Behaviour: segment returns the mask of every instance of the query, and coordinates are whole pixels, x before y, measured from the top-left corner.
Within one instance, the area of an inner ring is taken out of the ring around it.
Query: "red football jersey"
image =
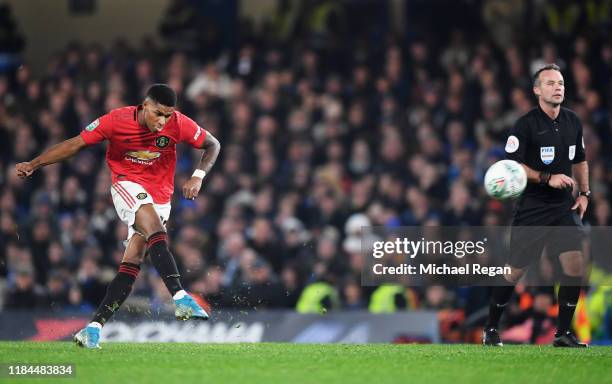
[[[89,145],[99,143],[105,140],[109,141],[106,153],[106,160],[111,171],[113,183],[126,180],[140,184],[147,190],[156,204],[164,204],[170,202],[174,189],[174,179],[176,160],[176,143],[186,142],[196,148],[201,148],[206,136],[206,131],[200,127],[191,119],[176,110],[160,132],[152,132],[146,127],[139,124],[137,118],[138,107],[134,106],[121,108],[115,109],[97,119],[86,127],[80,134],[84,141]]]

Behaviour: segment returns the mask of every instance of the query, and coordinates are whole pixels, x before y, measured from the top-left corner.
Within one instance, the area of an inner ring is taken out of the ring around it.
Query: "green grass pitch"
[[[76,365],[76,379],[17,379],[11,381],[18,383],[34,382],[71,383],[185,383],[340,383],[344,384],[365,383],[371,384],[394,383],[492,383],[555,383],[612,383],[612,347],[593,347],[581,350],[557,349],[550,346],[506,346],[502,348],[486,348],[476,345],[398,345],[380,344],[358,345],[282,344],[268,343],[256,344],[126,343],[105,343],[102,350],[85,350],[66,342],[41,343],[29,342],[0,342],[0,363],[72,363]]]

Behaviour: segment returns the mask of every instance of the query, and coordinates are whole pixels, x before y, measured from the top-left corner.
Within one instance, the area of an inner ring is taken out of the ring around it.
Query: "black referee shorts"
[[[510,250],[507,263],[513,267],[522,269],[534,262],[539,261],[543,251],[546,248],[548,256],[557,256],[562,253],[570,251],[582,250],[582,243],[585,236],[583,225],[579,216],[575,211],[569,211],[567,214],[547,225],[538,226],[531,224],[527,226],[521,225],[520,221],[514,221],[511,228],[510,245]]]

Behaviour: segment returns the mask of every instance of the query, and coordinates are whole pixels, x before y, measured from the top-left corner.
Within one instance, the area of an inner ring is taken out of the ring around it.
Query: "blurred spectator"
[[[69,303],[69,289],[66,284],[66,276],[59,271],[51,271],[48,276],[46,288],[46,305],[49,309],[57,311],[65,309]]]
[[[100,268],[95,259],[91,257],[82,258],[77,274],[77,280],[82,293],[83,301],[95,307],[102,301],[107,286],[101,281]]]
[[[8,289],[4,305],[8,309],[40,309],[45,308],[45,293],[43,287],[35,283],[33,267],[29,265],[21,265],[16,268],[13,286]]]
[[[239,299],[238,306],[241,307],[258,309],[280,307],[286,307],[287,296],[283,287],[276,277],[272,272],[271,266],[261,259],[257,258],[256,254],[252,252],[253,258],[244,261],[242,277],[236,292]]]
[[[344,304],[343,308],[350,310],[362,310],[366,308],[366,304],[362,295],[362,290],[359,283],[353,280],[349,280],[343,285],[342,290],[342,297]]]

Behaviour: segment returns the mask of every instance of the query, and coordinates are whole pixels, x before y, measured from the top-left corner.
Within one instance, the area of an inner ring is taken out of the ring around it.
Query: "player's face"
[[[146,126],[153,132],[160,132],[171,117],[175,109],[174,107],[168,107],[148,99],[143,102],[143,118]]]
[[[553,70],[545,70],[540,73],[539,78],[540,80],[539,85],[533,88],[535,94],[546,103],[556,106],[561,104],[564,99],[564,80],[562,75],[559,71]]]

